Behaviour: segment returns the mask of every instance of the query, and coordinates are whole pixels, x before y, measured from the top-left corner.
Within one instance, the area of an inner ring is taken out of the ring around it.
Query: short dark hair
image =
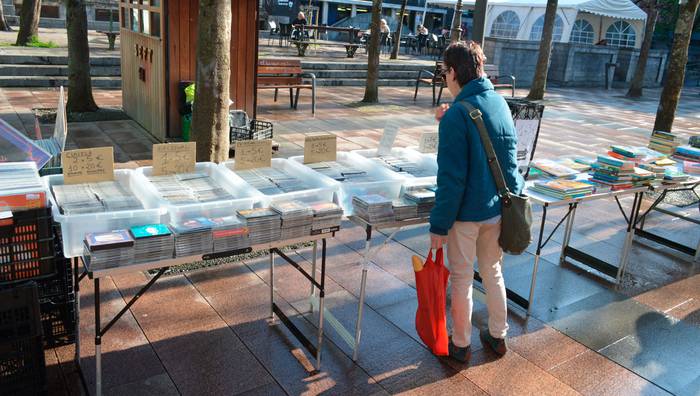
[[[444,58],[445,70],[452,68],[455,72],[459,85],[463,86],[473,80],[481,77],[484,72],[484,63],[486,59],[482,49],[479,44],[470,40],[468,41],[460,41],[450,44],[444,53]]]

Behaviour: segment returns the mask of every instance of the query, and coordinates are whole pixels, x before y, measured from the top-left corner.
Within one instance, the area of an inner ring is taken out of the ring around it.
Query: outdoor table
[[[269,251],[270,259],[270,320],[276,315],[281,321],[299,341],[316,359],[316,368],[320,370],[323,335],[324,311],[328,312],[324,307],[326,268],[326,238],[334,237],[339,227],[325,229],[319,234],[301,237],[295,239],[256,245],[241,250],[190,256],[97,270],[91,270],[89,260],[83,258],[84,267],[81,273],[78,269],[77,257],[74,261],[75,290],[78,318],[80,309],[79,281],[88,276],[94,283],[95,350],[96,392],[97,396],[102,394],[101,340],[112,327],[130,308],[171,266],[189,262],[228,257],[259,251]],[[307,278],[311,284],[312,307],[318,307],[319,313],[318,332],[317,343],[313,343],[297,328],[275,302],[274,297],[274,257],[275,253],[285,260]],[[147,270],[159,270],[127,303],[104,327],[101,323],[100,308],[100,278],[127,273],[147,271]],[[310,275],[296,262],[280,250],[283,247],[306,242],[313,242],[312,271]],[[76,362],[82,374],[80,354],[80,335],[78,322],[76,326]],[[321,270],[320,279],[316,280],[317,242],[321,240]],[[318,289],[318,297],[315,296]]]
[[[649,192],[659,192],[660,194],[644,212],[640,215],[641,204],[637,211],[634,229],[634,236],[655,242],[693,257],[696,263],[700,262],[700,240],[695,248],[684,245],[644,229],[646,217],[653,211],[668,215],[700,226],[700,220],[691,217],[687,215],[676,213],[672,211],[658,207],[664,200],[669,192],[694,191],[700,184],[700,177],[694,177],[685,181],[671,184],[664,184],[650,187]]]

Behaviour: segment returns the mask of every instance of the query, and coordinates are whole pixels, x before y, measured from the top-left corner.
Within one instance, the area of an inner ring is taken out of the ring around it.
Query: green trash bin
[[[189,142],[191,138],[190,131],[191,133],[191,128],[192,114],[190,113],[191,114],[186,114],[182,116],[182,136],[184,141]]]

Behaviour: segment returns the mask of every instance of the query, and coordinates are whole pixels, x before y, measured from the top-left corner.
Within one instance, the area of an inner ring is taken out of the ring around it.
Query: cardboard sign
[[[422,153],[436,153],[438,145],[438,132],[425,132],[421,134],[419,145],[419,151]]]
[[[399,125],[392,123],[388,123],[385,127],[383,134],[381,138],[377,152],[378,155],[386,155],[390,153],[397,135],[399,131]]]
[[[194,171],[196,160],[196,142],[187,142],[185,143],[175,143],[157,144],[153,145],[153,176],[168,175],[178,173],[189,173]]]
[[[113,147],[99,147],[101,148],[83,149],[64,151],[62,154],[62,161],[64,180],[64,184],[71,184],[95,182],[110,181],[114,179],[113,158]]]
[[[240,140],[235,142],[235,157],[234,170],[243,170],[256,168],[271,167],[272,147],[272,142],[270,138],[265,140]]]
[[[305,136],[304,147],[304,162],[305,164],[336,160],[337,142],[337,136],[332,134],[314,134]]]

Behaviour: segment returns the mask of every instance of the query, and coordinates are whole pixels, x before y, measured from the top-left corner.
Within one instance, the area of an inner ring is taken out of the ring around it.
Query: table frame
[[[242,249],[218,253],[203,254],[105,269],[91,271],[88,265],[84,265],[81,272],[79,268],[79,260],[86,261],[78,257],[71,259],[75,278],[74,286],[77,314],[75,359],[84,385],[86,385],[82,371],[80,352],[80,326],[79,322],[80,302],[79,282],[87,276],[94,282],[95,358],[96,380],[96,396],[102,396],[102,362],[101,345],[102,339],[112,327],[136,302],[171,266],[189,262],[228,257],[259,251],[268,250],[270,257],[270,273],[269,277],[270,299],[270,319],[274,320],[275,314],[281,321],[316,360],[316,369],[320,371],[323,340],[324,307],[327,248],[327,238],[334,237],[339,228],[335,227],[318,234],[289,240],[257,245]],[[277,305],[274,296],[274,254],[278,255],[308,279],[311,284],[312,311],[317,300],[319,311],[318,334],[315,346]],[[100,278],[119,274],[144,271],[158,269],[157,273],[148,281],[106,325],[102,327],[100,308]],[[295,261],[280,250],[283,247],[306,242],[313,242],[312,272],[308,273]],[[321,270],[320,279],[316,281],[317,255],[317,242],[321,240]],[[315,296],[318,289],[318,297]]]

